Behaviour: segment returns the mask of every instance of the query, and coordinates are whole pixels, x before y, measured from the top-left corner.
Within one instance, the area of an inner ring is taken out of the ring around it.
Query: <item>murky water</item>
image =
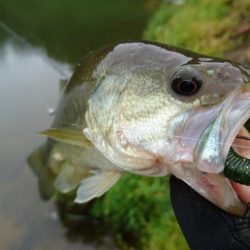
[[[44,138],[39,137],[36,132],[49,128],[53,118],[51,114],[56,107],[59,97],[59,80],[70,77],[72,70],[72,61],[76,62],[80,58],[89,50],[111,41],[117,40],[138,39],[141,31],[149,15],[145,10],[145,2],[151,1],[116,1],[115,9],[98,1],[96,8],[87,6],[90,1],[76,1],[75,5],[68,11],[57,10],[58,6],[48,6],[46,13],[42,8],[46,5],[38,2],[29,0],[20,5],[18,1],[4,2],[0,3],[0,14],[1,18],[0,29],[0,162],[0,250],[36,250],[51,249],[55,250],[100,249],[116,249],[111,236],[104,234],[97,222],[89,221],[87,217],[83,221],[86,225],[86,231],[82,230],[80,238],[73,233],[76,228],[64,227],[58,215],[58,206],[52,201],[45,202],[40,199],[37,180],[26,163],[27,157],[35,149],[44,142]],[[89,17],[89,23],[82,23],[81,15],[85,15],[85,22]],[[55,23],[47,23],[54,15]],[[74,27],[78,19],[81,25]],[[135,24],[131,31],[131,23]],[[111,6],[115,1],[110,1]],[[117,16],[121,16],[116,21]]]

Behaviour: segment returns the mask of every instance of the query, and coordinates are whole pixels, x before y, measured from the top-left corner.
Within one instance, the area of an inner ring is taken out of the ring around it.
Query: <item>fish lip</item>
[[[237,195],[240,200],[246,204],[250,202],[250,187],[249,185],[240,183],[235,180],[233,179],[235,178],[230,179],[228,176],[227,178],[224,174],[224,178],[228,180],[232,188]],[[249,157],[249,149],[248,147],[246,153],[244,148],[243,147],[241,152],[241,148],[236,146],[242,145],[239,143],[243,143],[243,146],[246,146],[248,142],[249,141],[245,141],[241,142],[241,140],[237,138],[236,137],[233,145],[232,143],[232,147],[235,152],[242,157],[250,158]],[[240,129],[239,134],[240,135],[247,136],[248,138],[249,134],[249,130],[244,126]],[[238,151],[239,149],[239,153]]]
[[[227,156],[231,146],[235,138],[239,132],[242,127],[250,117],[250,88],[246,92],[246,87],[248,88],[248,83],[247,86],[244,85],[243,85],[238,88],[226,98],[220,106],[221,106],[220,110],[216,119],[212,121],[208,127],[203,131],[196,146],[195,155],[196,160],[198,169],[204,172],[218,174],[223,173]]]
[[[222,144],[222,148],[224,146],[222,150],[222,155],[225,163],[228,153],[233,144],[234,141],[236,137],[244,126],[244,125],[250,118],[250,93],[245,94],[241,95],[240,96],[233,107],[229,115],[231,118],[229,118],[227,122],[228,128],[227,130],[228,132],[224,134],[224,136],[221,142],[225,141]],[[235,113],[235,117],[231,117],[234,115]]]
[[[222,156],[224,160],[224,164],[223,169],[224,171],[225,164],[227,157],[228,154],[231,147],[234,147],[234,141],[237,136],[244,127],[245,129],[244,125],[250,118],[250,82],[247,83],[240,88],[241,92],[237,94],[237,97],[234,103],[231,108],[231,110],[229,114],[229,120],[228,118],[227,122],[229,125],[227,131],[224,135],[224,149],[222,143]],[[233,190],[237,195],[240,200],[246,204],[247,203],[244,197],[242,199],[242,195],[241,186],[244,187],[244,185],[240,185],[239,183],[233,181],[225,176],[224,175],[222,171],[221,176],[222,174],[225,179],[227,179],[231,186]]]

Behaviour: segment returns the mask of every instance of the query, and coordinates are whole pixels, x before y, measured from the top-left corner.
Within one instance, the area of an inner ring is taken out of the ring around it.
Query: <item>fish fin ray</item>
[[[86,176],[87,176],[89,171],[86,169],[81,169],[74,167],[76,166],[72,166],[67,162],[65,162],[59,174],[56,179],[54,184],[56,189],[60,191],[62,193],[66,193],[71,191],[75,189],[79,184],[82,179]]]
[[[40,132],[41,135],[46,136],[52,139],[57,141],[62,142],[76,146],[79,146],[84,148],[91,147],[92,144],[91,143],[84,135],[82,130],[70,128],[51,128],[51,129]]]
[[[77,203],[85,203],[89,201],[94,198],[99,197],[102,195],[114,185],[118,180],[121,176],[121,173],[117,171],[108,171],[106,172],[102,172],[96,175],[87,178],[82,181],[80,186],[77,191],[77,195],[75,199],[76,204]]]

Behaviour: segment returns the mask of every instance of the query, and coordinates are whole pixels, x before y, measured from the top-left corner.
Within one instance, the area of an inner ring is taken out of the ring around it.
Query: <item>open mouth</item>
[[[245,124],[240,130],[235,138],[227,156],[225,164],[224,172],[224,176],[231,181],[232,186],[242,200],[246,202],[250,202],[250,131],[250,118]]]

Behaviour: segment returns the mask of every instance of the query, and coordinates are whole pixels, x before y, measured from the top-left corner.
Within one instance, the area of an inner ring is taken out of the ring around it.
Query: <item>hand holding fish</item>
[[[177,219],[184,235],[189,245],[190,249],[195,250],[212,250],[230,249],[237,250],[246,250],[250,249],[250,207],[243,217],[240,217],[227,213],[213,205],[180,180],[172,176],[170,179],[170,192],[172,205]]]
[[[100,50],[83,59],[65,89],[57,110],[55,120],[51,129],[42,133],[50,138],[43,148],[44,163],[56,176],[55,187],[63,194],[77,188],[76,202],[83,203],[103,194],[116,183],[124,172],[128,172],[153,177],[168,175],[174,175],[186,183],[201,195],[225,211],[242,216],[246,210],[246,201],[250,201],[249,196],[242,192],[242,184],[250,185],[250,147],[249,134],[244,125],[250,118],[250,71],[242,65],[219,59],[197,54],[165,45],[146,42],[132,42],[113,45]]]

